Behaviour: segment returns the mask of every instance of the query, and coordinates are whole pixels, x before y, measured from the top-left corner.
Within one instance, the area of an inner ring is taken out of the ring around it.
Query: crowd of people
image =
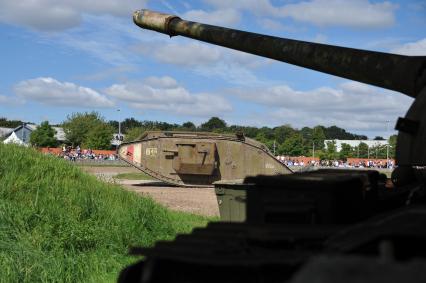
[[[91,149],[86,149],[82,150],[79,145],[78,147],[73,148],[70,146],[64,146],[66,145],[62,146],[62,152],[58,154],[58,156],[67,160],[73,161],[82,160],[118,160],[118,156],[117,154],[109,153],[110,154],[102,153],[96,153]]]
[[[302,167],[307,166],[324,167],[347,168],[374,168],[378,169],[383,168],[387,168],[391,169],[395,167],[395,163],[393,159],[385,160],[377,159],[363,160],[357,160],[353,161],[347,160],[346,161],[342,160],[324,160],[304,158],[291,157],[277,156],[277,159],[284,164],[289,167]]]

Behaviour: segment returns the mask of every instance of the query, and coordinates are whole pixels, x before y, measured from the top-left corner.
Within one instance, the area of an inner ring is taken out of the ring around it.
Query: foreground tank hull
[[[147,132],[137,141],[121,144],[118,150],[119,157],[123,160],[147,174],[157,179],[170,184],[182,186],[212,186],[213,182],[227,180],[243,179],[247,176],[264,175],[290,174],[291,170],[275,158],[269,151],[265,145],[242,136],[207,133],[185,132]]]

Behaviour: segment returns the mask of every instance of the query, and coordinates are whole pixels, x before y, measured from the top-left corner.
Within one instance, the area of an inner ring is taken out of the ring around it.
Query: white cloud
[[[234,26],[240,22],[241,15],[236,10],[232,9],[222,9],[209,12],[202,10],[192,10],[188,11],[182,15],[182,18],[192,21],[200,22],[213,25],[228,26]]]
[[[142,58],[132,50],[130,46],[147,42],[148,43],[159,40],[165,40],[168,38],[163,35],[141,30],[140,28],[132,24],[129,19],[118,18],[110,15],[85,15],[83,18],[83,24],[78,27],[58,33],[38,33],[41,39],[48,44],[56,46],[58,45],[66,50],[75,50],[83,52],[96,59],[119,68],[124,65],[128,68],[142,62]]]
[[[208,117],[230,111],[233,109],[226,99],[218,95],[217,96],[205,93],[199,93],[195,94],[191,93],[186,89],[178,84],[172,77],[150,77],[145,79],[143,83],[137,82],[129,82],[125,84],[114,84],[105,91],[108,95],[128,104],[131,108],[143,110],[152,110],[181,115]]]
[[[295,90],[287,85],[280,85],[262,89],[244,89],[242,88],[230,90],[229,93],[237,96],[246,101],[250,101],[266,107],[267,111],[264,115],[269,123],[278,124],[282,124],[289,123],[297,127],[312,126],[320,124],[329,126],[334,124],[349,130],[383,130],[383,123],[387,120],[396,121],[398,116],[403,116],[410,106],[412,99],[404,95],[394,92],[380,89],[356,82],[348,81],[335,88],[327,87],[321,87],[306,91]]]
[[[196,42],[192,42],[188,43],[181,43],[161,44],[158,46],[153,48],[151,47],[146,50],[145,54],[152,54],[158,60],[165,63],[190,67],[204,65],[208,65],[218,61],[221,57],[221,51],[217,48],[200,43]]]
[[[60,44],[66,48],[82,51],[96,58],[115,66],[120,65],[132,65],[134,57],[128,49],[126,43],[142,37],[143,33],[131,26],[126,21],[106,15],[101,16],[84,16],[84,24],[80,27],[60,33],[54,34],[42,34],[43,38],[51,44]],[[140,32],[135,35],[135,31]]]
[[[67,82],[61,82],[49,77],[42,77],[38,78],[22,81],[15,85],[14,90],[17,96],[23,99],[35,101],[47,105],[64,107],[99,108],[106,108],[114,106],[114,103],[105,96],[90,88],[79,86],[73,83]]]
[[[323,34],[317,34],[313,39],[312,41],[318,43],[325,44],[327,41],[327,36]]]
[[[75,78],[79,80],[92,81],[100,81],[108,79],[121,80],[124,78],[126,73],[137,72],[138,70],[135,66],[127,65],[120,65],[120,66],[109,68],[107,68],[97,72],[88,74],[80,74],[75,76]]]
[[[387,27],[393,25],[395,21],[394,15],[395,5],[388,2],[372,3],[366,0],[314,0],[295,4],[289,4],[284,6],[280,9],[279,16],[290,17],[298,21],[311,23],[320,26],[346,26],[358,28],[378,28]]]
[[[25,26],[40,30],[45,30],[50,31],[61,30],[77,26],[80,22],[83,14],[98,14],[96,15],[108,14],[116,16],[131,16],[133,10],[145,7],[148,0],[123,0],[119,1],[113,0],[93,0],[89,1],[83,0],[64,1],[46,0],[23,0],[19,1],[11,0],[0,0],[0,22],[8,23]]]
[[[269,0],[235,0],[231,1],[225,0],[205,0],[205,2],[210,4],[215,7],[222,9],[227,9],[246,10],[251,12],[256,15],[273,14],[276,8],[271,4]]]
[[[404,55],[415,56],[426,56],[426,38],[425,38],[418,41],[404,44],[391,50],[392,53]]]
[[[84,25],[58,34],[43,34],[41,38],[49,44],[61,44],[64,48],[82,51],[96,59],[112,65],[114,70],[120,70],[123,65],[128,69],[138,64],[144,66],[149,58],[153,58],[159,62],[187,68],[191,71],[204,76],[217,76],[234,83],[255,82],[256,78],[252,71],[255,68],[267,64],[268,60],[241,52],[199,42],[176,36],[172,41],[167,36],[153,32],[143,30],[133,25],[129,25],[128,21],[106,15],[100,16],[86,15],[84,19]],[[101,78],[112,74],[108,73],[99,74]]]
[[[284,27],[279,21],[273,20],[269,18],[262,18],[258,20],[259,25],[264,29],[269,30],[284,30]]]
[[[345,26],[359,28],[378,28],[391,26],[395,21],[394,12],[397,6],[388,2],[371,3],[367,0],[314,0],[280,6],[275,6],[268,0],[237,0],[233,1],[223,0],[206,0],[204,1],[220,9],[226,9],[245,10],[259,16],[288,17],[300,22],[305,22],[320,26]]]
[[[258,57],[242,52],[225,48],[198,42],[191,41],[183,38],[177,38],[174,43],[166,43],[163,41],[156,41],[139,45],[136,50],[146,56],[151,56],[160,62],[190,69],[191,71],[203,76],[210,77],[212,76],[219,77],[234,84],[260,84],[257,79],[252,70],[268,64],[270,60],[264,58]]]
[[[160,0],[160,3],[164,6],[174,14],[177,14],[177,12],[173,5],[169,3],[170,2],[164,0]]]
[[[11,106],[15,105],[22,104],[25,102],[21,99],[17,99],[19,98],[9,96],[1,95],[0,96],[0,106]]]
[[[179,87],[177,82],[174,78],[167,76],[160,77],[156,77],[152,76],[153,77],[148,77],[144,79],[144,82],[145,84],[155,88],[158,88],[171,89]]]
[[[188,10],[190,10],[192,8],[191,4],[187,3],[189,2],[184,1],[180,1],[181,5],[184,5],[182,6]]]
[[[153,42],[149,44],[143,44],[137,49],[145,55],[152,56],[161,62],[176,65],[187,67],[196,67],[207,66],[211,67],[218,64],[224,64],[231,66],[253,69],[264,65],[267,61],[267,59],[256,57],[250,54],[234,50],[198,42],[190,41],[180,38],[180,41],[176,40],[176,43]]]

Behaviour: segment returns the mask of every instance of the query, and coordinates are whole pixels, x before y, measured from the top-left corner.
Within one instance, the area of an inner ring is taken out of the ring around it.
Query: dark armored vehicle
[[[119,282],[340,282],[426,282],[426,204],[425,200],[426,128],[426,56],[405,56],[291,40],[186,21],[176,16],[142,10],[134,13],[134,21],[138,26],[174,36],[180,35],[262,56],[400,92],[416,99],[404,118],[400,118],[396,125],[398,133],[396,158],[398,166],[394,171],[391,180],[373,170],[322,170],[284,175],[247,177],[244,181],[247,193],[246,222],[227,222],[211,223],[205,228],[196,229],[189,235],[180,235],[172,242],[158,242],[153,248],[134,248],[132,253],[145,255],[143,260],[123,270]]]

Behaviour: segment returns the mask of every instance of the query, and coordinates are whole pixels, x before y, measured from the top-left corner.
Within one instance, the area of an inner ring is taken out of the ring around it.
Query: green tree
[[[15,128],[22,125],[24,122],[20,120],[8,120],[7,118],[1,117],[0,118],[0,127],[11,128]]]
[[[136,127],[134,128],[128,129],[126,134],[124,138],[124,140],[125,142],[134,141],[138,139],[143,133],[145,131],[144,128],[140,127]]]
[[[139,127],[142,127],[142,122],[141,122],[137,120],[132,117],[133,118],[127,118],[123,121],[121,123],[121,129],[122,133],[126,133],[127,135],[128,130]],[[116,129],[118,129],[118,123],[117,121],[115,128]],[[117,131],[118,133],[118,130]]]
[[[313,136],[312,137],[313,131],[314,130],[308,127],[303,127],[300,131],[301,135],[303,136],[304,140],[308,140],[311,141]]]
[[[119,122],[115,120],[111,120],[109,122],[108,120],[108,124],[114,129],[116,130],[114,131],[118,133],[119,126]],[[122,134],[124,132],[122,128],[121,130]]]
[[[0,117],[0,127],[13,128],[15,128],[23,124],[23,121],[17,120],[8,120],[8,119],[4,117]]]
[[[358,144],[357,153],[357,157],[363,158],[367,158],[368,156],[369,149],[367,144],[363,142],[360,142],[359,146]]]
[[[283,143],[286,139],[294,135],[297,131],[290,126],[291,125],[286,124],[275,128],[273,130],[274,135],[276,140],[279,144]]]
[[[374,140],[386,140],[381,136],[375,136]]]
[[[56,131],[50,126],[48,121],[45,121],[31,133],[30,140],[30,144],[34,146],[41,147],[53,147],[57,146],[58,143],[55,137]]]
[[[89,147],[93,149],[106,149],[111,147],[111,143],[112,135],[114,132],[114,128],[109,124],[101,117],[99,113],[95,112],[85,113],[74,113],[66,118],[68,119],[63,123],[64,131],[66,135],[67,141],[74,146],[79,145],[85,147]]]
[[[295,134],[286,139],[278,148],[278,152],[281,154],[293,156],[299,156],[303,154],[304,153],[303,142],[303,138],[301,134],[299,133],[295,133]]]
[[[267,138],[265,133],[263,132],[257,132],[259,133],[255,136],[255,140],[264,144],[268,143],[269,141],[269,139]]]
[[[395,158],[396,152],[397,136],[398,135],[393,135],[388,138],[389,147],[389,157],[391,158]]]
[[[110,149],[111,147],[111,141],[114,131],[113,127],[110,125],[106,123],[98,123],[91,129],[89,131],[86,138],[82,144],[84,148],[99,149]]]
[[[67,120],[63,123],[63,128],[68,142],[73,145],[82,145],[87,138],[90,130],[94,128],[98,125],[104,122],[99,113],[95,112],[75,113],[67,116]]]
[[[317,126],[313,128],[312,133],[312,139],[315,145],[315,149],[321,150],[324,149],[324,141],[326,138],[324,130],[324,127],[320,126]]]
[[[329,141],[326,143],[326,147],[325,150],[324,150],[322,155],[320,155],[320,158],[323,159],[332,160],[336,159],[337,153],[337,149],[335,141]]]
[[[330,126],[332,127],[324,128],[325,135],[327,139],[331,139],[350,140],[366,140],[368,139],[367,136],[361,135],[352,134],[347,132],[343,129],[336,126]]]
[[[343,143],[341,145],[341,149],[339,153],[339,158],[343,160],[345,160],[350,157],[352,157],[353,153],[353,149],[349,144]]]
[[[185,130],[194,131],[196,130],[196,128],[195,124],[189,121],[187,122],[186,122],[182,124],[182,128]]]
[[[216,129],[223,129],[227,126],[225,121],[217,117],[212,117],[206,122],[202,124],[201,125],[201,129],[207,131],[212,131]]]
[[[378,159],[386,158],[386,154],[387,146],[385,145],[377,145],[371,148],[370,149],[370,158],[380,158]]]

